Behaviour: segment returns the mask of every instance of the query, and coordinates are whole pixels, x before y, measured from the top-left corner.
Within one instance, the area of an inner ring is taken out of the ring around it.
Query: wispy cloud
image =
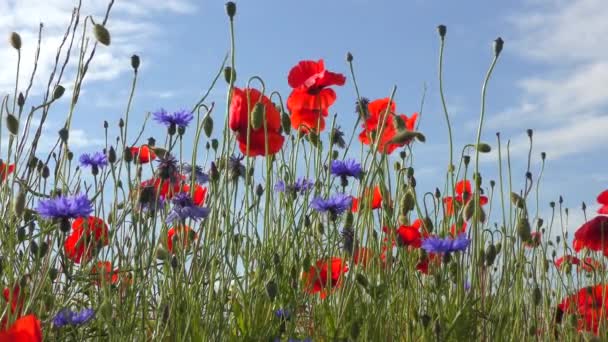
[[[525,11],[516,14],[511,19],[515,32],[515,40],[509,44],[517,55],[536,65],[536,71],[518,82],[521,95],[517,104],[492,117],[488,123],[488,128],[507,131],[519,126],[535,127],[535,144],[538,150],[544,150],[554,158],[560,158],[575,153],[591,151],[604,147],[608,140],[605,133],[608,128],[608,63],[604,58],[608,53],[608,46],[604,41],[608,33],[608,8],[603,0],[580,0],[572,1],[550,0],[529,0]],[[523,135],[513,139],[513,151],[520,154],[527,149],[527,138]]]

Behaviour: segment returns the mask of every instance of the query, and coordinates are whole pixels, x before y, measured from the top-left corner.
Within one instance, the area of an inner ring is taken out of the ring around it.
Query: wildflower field
[[[608,339],[608,288],[605,258],[608,254],[608,191],[596,193],[599,210],[592,212],[583,204],[585,222],[571,234],[564,226],[563,200],[543,204],[539,198],[547,153],[533,150],[534,131],[528,128],[529,151],[526,170],[512,170],[509,146],[498,133],[493,141],[483,141],[487,93],[492,91],[492,75],[508,45],[500,37],[488,44],[486,73],[482,83],[478,127],[465,146],[454,144],[453,131],[461,128],[452,118],[443,93],[444,46],[449,36],[447,26],[437,25],[437,75],[442,112],[424,112],[424,95],[419,109],[397,107],[397,86],[381,98],[365,98],[357,81],[357,56],[346,52],[343,65],[330,65],[318,56],[304,56],[283,73],[291,92],[282,94],[266,87],[263,76],[240,75],[236,59],[239,12],[234,2],[225,3],[225,21],[231,49],[211,79],[201,81],[202,96],[180,108],[151,108],[145,113],[132,111],[132,101],[146,85],[137,83],[146,56],[127,57],[132,80],[121,118],[117,123],[92,116],[105,137],[103,148],[76,153],[71,148],[71,126],[81,101],[87,101],[86,82],[90,66],[96,63],[96,52],[112,45],[112,0],[103,18],[91,17],[76,8],[59,46],[50,78],[44,81],[42,101],[34,103],[30,92],[37,72],[35,66],[28,84],[20,83],[21,53],[23,44],[43,44],[42,26],[39,41],[23,41],[18,32],[10,33],[6,48],[18,56],[14,92],[2,94],[0,132],[0,286],[0,341],[242,341],[596,341]],[[442,173],[431,187],[417,185],[417,147],[426,142],[426,124],[444,128],[445,150],[436,158]],[[62,123],[57,132],[52,132],[53,149],[43,153],[37,150],[49,120]],[[339,102],[353,103],[353,113],[335,113],[332,107]],[[77,64],[75,81],[63,77],[68,63]],[[497,163],[480,163],[481,157],[497,150]],[[226,101],[218,104],[209,97],[213,91],[223,91]],[[67,112],[54,110],[58,102],[67,100]],[[346,83],[353,84],[354,94],[341,91]],[[151,126],[156,133],[150,138],[142,133]],[[541,217],[539,207],[549,210],[551,217]]]

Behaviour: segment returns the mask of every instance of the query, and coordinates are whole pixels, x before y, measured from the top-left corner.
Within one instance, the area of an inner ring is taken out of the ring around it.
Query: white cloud
[[[154,16],[164,15],[168,13],[183,14],[190,13],[196,10],[193,0],[167,0],[159,1],[139,0],[115,1],[107,26],[112,36],[112,43],[109,47],[99,46],[85,81],[89,82],[116,78],[122,73],[129,70],[129,56],[145,48],[153,38],[163,33],[155,25]],[[21,35],[23,43],[20,85],[19,89],[24,89],[32,71],[38,33],[39,23],[44,22],[43,37],[36,81],[38,87],[45,86],[53,66],[57,49],[69,22],[72,11],[79,1],[73,0],[0,0],[0,33],[6,36],[14,30]],[[92,15],[96,22],[102,22],[109,0],[87,0],[82,3],[79,31],[76,36],[67,77],[62,83],[72,83],[77,61],[78,39],[81,35],[84,19],[88,15]],[[3,62],[0,66],[0,94],[12,93],[14,89],[17,54],[7,43],[0,48],[0,58]],[[87,23],[88,37],[94,42],[90,22]]]
[[[514,40],[509,45],[515,53],[533,63],[539,62],[537,70],[517,83],[522,93],[517,104],[489,118],[487,128],[495,130],[507,130],[522,126],[535,128],[535,151],[545,150],[552,158],[559,158],[574,153],[594,150],[604,147],[608,139],[605,133],[608,128],[608,63],[604,58],[608,53],[608,46],[604,41],[608,34],[608,9],[605,5],[605,0],[528,0],[528,8],[512,17],[511,21],[516,31]],[[527,151],[527,137],[522,135],[521,139],[514,139],[513,151]]]

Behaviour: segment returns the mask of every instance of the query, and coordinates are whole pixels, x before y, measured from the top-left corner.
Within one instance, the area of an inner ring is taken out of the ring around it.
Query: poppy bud
[[[401,168],[401,163],[397,161],[394,164],[394,169],[395,171],[399,171]]]
[[[67,142],[69,138],[69,132],[67,128],[63,127],[58,132],[59,136],[62,141],[62,142],[67,144]]]
[[[485,143],[479,143],[477,146],[477,150],[482,153],[487,153],[491,152],[491,146],[489,144]]]
[[[534,305],[537,306],[539,305],[542,299],[542,294],[540,289],[537,285],[533,290],[532,296]]]
[[[156,141],[153,137],[149,137],[148,140],[147,146],[148,144],[150,147],[154,147],[156,142]]]
[[[25,209],[26,199],[26,195],[25,191],[21,190],[18,194],[15,201],[14,210],[17,217],[21,218],[23,215]]]
[[[58,269],[54,268],[50,268],[52,269],[49,269],[49,277],[51,280],[52,281],[56,280],[59,273]]]
[[[171,259],[170,263],[172,268],[175,269],[179,266],[179,261],[177,257],[178,256],[173,255],[171,258]]]
[[[41,176],[45,179],[47,179],[50,175],[50,170],[47,165],[43,165],[45,166],[42,168]]]
[[[215,163],[216,162],[211,162],[209,174],[210,179],[215,182],[215,181],[219,180],[220,174]]]
[[[398,115],[394,117],[394,125],[397,130],[397,131],[402,132],[400,131],[406,130],[406,126],[405,122],[401,116]]]
[[[265,114],[265,109],[264,105],[260,102],[259,102],[254,105],[254,106],[253,110],[251,114],[251,126],[253,130],[257,130],[261,128],[262,127]]]
[[[531,139],[533,136],[533,130],[531,129],[527,129],[526,131],[529,138]]]
[[[367,289],[369,285],[369,282],[365,275],[358,273],[355,278],[356,278],[357,283],[358,283],[363,287]]]
[[[20,92],[17,99],[17,104],[21,109],[24,106],[25,102],[25,98],[22,92]]]
[[[131,65],[135,72],[137,72],[140,65],[140,58],[139,56],[134,54],[134,55],[131,56]]]
[[[231,21],[232,21],[236,13],[236,5],[234,2],[230,1],[226,3],[226,12]]]
[[[129,163],[133,160],[133,156],[130,148],[128,147],[127,146],[123,152],[123,156],[122,157],[125,162]]]
[[[414,173],[415,171],[413,167],[408,167],[407,170],[407,177],[410,178],[414,176]]]
[[[218,151],[217,150],[219,146],[219,143],[217,139],[212,139],[211,142],[211,146],[214,151]]]
[[[271,280],[266,284],[265,289],[266,287],[266,292],[271,301],[274,301],[278,292],[278,287],[275,281],[273,280]]]
[[[523,198],[516,193],[512,192],[510,198],[511,196],[511,201],[516,207],[520,209],[524,209],[525,207],[525,202]]]
[[[468,166],[470,162],[470,158],[472,158],[468,155],[464,155],[466,156],[463,156],[463,162],[465,166]]]
[[[108,162],[111,164],[115,163],[117,159],[117,157],[115,149],[111,146],[108,152]]]
[[[553,201],[552,200],[549,204],[551,208],[555,208],[555,202]]]
[[[233,83],[236,81],[236,72],[232,67],[228,66],[226,66],[223,71],[224,76],[225,80],[228,84]]]
[[[490,187],[493,188],[495,187],[496,182],[494,180],[490,180],[489,184],[490,182]]]
[[[428,216],[426,216],[423,220],[423,225],[424,229],[428,232],[432,232],[434,228],[433,225],[433,223],[430,217]]]
[[[20,50],[22,45],[22,41],[20,36],[18,33],[14,32],[12,32],[9,37],[9,41],[12,47],[17,50]]]
[[[530,241],[531,239],[531,229],[530,224],[527,218],[523,217],[522,217],[518,220],[517,227],[516,225],[517,232],[522,241]]]
[[[353,61],[353,56],[351,52],[347,52],[346,57],[347,62],[350,63]]]
[[[496,57],[498,57],[503,49],[504,43],[503,39],[500,37],[498,37],[494,42],[494,52]]]
[[[437,199],[441,198],[441,193],[439,189],[440,188],[436,188],[435,192],[435,196]]]
[[[558,199],[560,205],[563,204],[563,196],[560,195],[559,197],[559,201]]]
[[[17,230],[17,237],[19,242],[21,242],[25,240],[27,235],[27,232],[25,228],[22,227]]]
[[[93,29],[94,35],[97,40],[97,41],[106,46],[109,46],[111,42],[111,37],[109,31],[103,25],[99,24],[95,24]]]
[[[264,191],[264,189],[262,185],[260,184],[258,184],[255,191],[257,196],[260,197],[261,197]]]
[[[544,161],[546,158],[546,152],[541,152],[541,159]]]
[[[444,25],[439,25],[437,28],[437,30],[441,39],[443,40],[444,39],[447,32],[447,27]]]
[[[65,91],[65,89],[63,86],[59,85],[58,85],[54,88],[53,95],[53,100],[57,100],[62,97]]]
[[[306,136],[311,144],[315,147],[319,147],[319,143],[320,143],[318,134],[316,132],[312,131]]]
[[[203,120],[203,130],[205,134],[208,138],[210,137],[213,131],[213,120],[210,115],[207,115]]]
[[[494,262],[498,253],[496,246],[494,244],[490,244],[486,250],[485,253],[485,258],[486,264],[487,266],[491,266]]]
[[[284,112],[283,112],[281,116],[281,124],[282,128],[285,133],[286,134],[290,134],[291,128],[291,120],[288,114]]]
[[[7,127],[9,131],[12,135],[17,135],[19,130],[19,122],[17,118],[12,114],[8,114],[6,119]]]
[[[399,154],[401,159],[405,159],[407,155],[406,151],[400,151],[400,153]]]
[[[426,140],[425,136],[422,133],[413,131],[405,130],[399,132],[391,139],[391,143],[401,144],[406,143],[410,141],[415,138],[416,139],[420,142],[425,142]]]
[[[400,204],[403,214],[407,214],[407,213],[415,208],[415,199],[412,193],[408,191],[402,198]]]
[[[538,218],[537,225],[538,228],[540,229],[542,226],[544,222],[545,221],[541,218]]]
[[[337,150],[333,150],[332,153],[332,160],[337,160],[339,157],[339,152]]]

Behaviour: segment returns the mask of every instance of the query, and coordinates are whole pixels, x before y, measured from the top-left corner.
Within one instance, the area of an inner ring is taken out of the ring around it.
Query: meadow
[[[482,83],[478,127],[466,146],[455,145],[452,131],[459,129],[446,104],[443,85],[444,47],[449,35],[447,26],[437,26],[437,73],[442,113],[424,113],[424,96],[418,109],[397,108],[395,87],[385,97],[368,99],[360,94],[356,76],[357,56],[345,52],[344,65],[326,65],[323,59],[305,55],[284,72],[291,91],[285,95],[267,88],[262,76],[242,77],[235,62],[238,9],[234,2],[226,2],[225,15],[231,49],[196,103],[184,103],[182,108],[150,108],[141,121],[131,107],[139,89],[140,67],[146,56],[133,55],[128,61],[132,80],[123,115],[117,123],[97,118],[105,136],[104,148],[76,154],[71,150],[71,126],[83,97],[89,67],[96,62],[96,52],[112,44],[112,33],[107,26],[114,1],[110,1],[104,18],[94,18],[75,11],[62,39],[40,103],[31,101],[36,66],[27,85],[19,82],[23,41],[18,32],[9,33],[7,45],[18,57],[14,92],[2,96],[0,130],[0,283],[4,292],[0,304],[0,341],[146,341],[555,341],[599,341],[608,338],[606,268],[608,221],[608,190],[596,194],[600,209],[594,213],[582,207],[586,222],[569,236],[563,222],[568,213],[560,201],[540,203],[546,153],[533,153],[534,131],[528,128],[529,150],[526,170],[512,170],[509,146],[497,132],[495,141],[482,141],[488,97],[505,43],[500,37],[488,44],[487,72]],[[417,186],[416,147],[426,142],[424,115],[433,116],[432,124],[444,127],[446,148],[438,163],[448,161],[432,188]],[[61,122],[50,153],[37,151],[50,119]],[[353,112],[334,114],[332,107],[338,100],[353,104]],[[69,62],[77,65],[75,81],[67,85],[64,72]],[[497,164],[480,163],[480,157],[497,150]],[[225,92],[225,105],[210,100],[211,91]],[[53,109],[68,97],[66,116]],[[354,85],[354,95],[339,91],[347,83]],[[152,126],[156,135],[147,139],[142,132]],[[550,208],[551,217],[540,217],[540,208]],[[354,123],[349,127],[340,127],[337,122]]]

